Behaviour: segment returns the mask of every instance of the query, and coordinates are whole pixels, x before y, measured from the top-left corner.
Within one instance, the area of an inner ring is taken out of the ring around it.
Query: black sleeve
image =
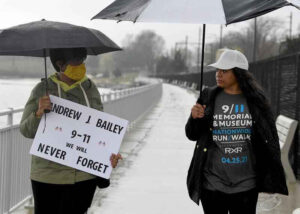
[[[273,156],[274,154],[273,158],[280,160],[281,152],[280,148],[278,132],[277,133],[276,123],[274,119],[275,118],[271,118],[270,123],[269,121],[270,125],[271,140],[270,144],[272,151]]]
[[[205,114],[205,116],[203,118],[199,119],[193,119],[191,115],[190,116],[186,124],[185,128],[185,132],[188,139],[194,141],[198,140],[203,133],[204,132],[206,132],[208,127],[208,121],[207,114]],[[204,89],[203,92],[203,104],[207,105],[208,97],[208,89]]]

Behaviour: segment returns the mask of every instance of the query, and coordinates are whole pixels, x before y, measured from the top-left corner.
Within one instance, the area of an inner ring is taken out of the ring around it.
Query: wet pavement
[[[257,208],[257,214],[292,214],[293,212],[296,208],[300,208],[300,183],[298,180],[297,183],[292,183],[288,184],[289,194],[289,196],[287,196],[276,194],[268,195],[270,194],[260,194],[259,197]]]
[[[93,204],[89,212],[91,214],[117,214],[115,213],[130,214],[149,213],[153,214],[180,213],[199,214],[203,213],[200,208],[189,199],[186,187],[186,180],[187,170],[191,159],[194,146],[194,142],[189,142],[185,136],[184,130],[184,126],[190,112],[190,109],[196,99],[194,94],[176,86],[164,85],[162,99],[135,127],[125,139],[122,145],[121,152],[124,157],[124,159],[112,176],[111,187],[105,190],[99,190],[95,195]]]

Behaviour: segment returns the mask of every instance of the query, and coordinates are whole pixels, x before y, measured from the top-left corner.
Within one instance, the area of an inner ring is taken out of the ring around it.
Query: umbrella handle
[[[203,101],[202,96],[201,94],[200,96],[197,100],[197,103],[201,105],[203,105]]]
[[[44,113],[49,113],[51,111],[48,109],[44,109]]]

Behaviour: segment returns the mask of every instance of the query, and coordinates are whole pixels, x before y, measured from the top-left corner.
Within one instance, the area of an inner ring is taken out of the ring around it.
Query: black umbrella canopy
[[[49,53],[44,50],[55,48],[71,48],[82,47],[87,48],[89,55],[96,55],[109,52],[121,50],[121,48],[101,32],[97,30],[80,26],[65,23],[42,20],[43,21],[37,21],[8,28],[0,31],[0,55],[26,56],[43,57]]]
[[[184,23],[219,24],[229,24],[246,20],[259,16],[280,8],[284,6],[293,5],[293,4],[285,0],[213,0],[207,1],[191,0],[187,1],[179,0],[116,0],[92,18],[93,19],[109,19],[121,21],[146,22],[161,22]]]

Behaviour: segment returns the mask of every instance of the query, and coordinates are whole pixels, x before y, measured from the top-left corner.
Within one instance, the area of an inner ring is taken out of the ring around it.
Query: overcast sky
[[[180,42],[185,40],[186,35],[188,36],[190,42],[197,42],[198,32],[200,25],[192,24],[166,24],[134,23],[126,22],[116,23],[115,21],[103,20],[95,20],[91,21],[90,19],[108,5],[114,1],[112,0],[44,0],[0,0],[0,29],[6,28],[12,26],[29,22],[40,20],[44,18],[48,20],[66,22],[93,28],[100,30],[118,44],[121,45],[121,42],[127,34],[131,34],[135,35],[144,30],[149,29],[154,31],[165,39],[167,48],[174,46],[176,42]],[[298,28],[300,21],[300,11],[292,7],[286,7],[275,11],[265,16],[278,17],[284,20],[284,28],[289,28],[289,16],[292,11],[293,13],[293,34],[299,33]],[[220,30],[220,25],[207,25],[207,38],[208,42],[219,38]],[[242,23],[229,25],[228,27],[224,27],[224,34],[234,29],[236,30],[245,25],[245,22]]]

